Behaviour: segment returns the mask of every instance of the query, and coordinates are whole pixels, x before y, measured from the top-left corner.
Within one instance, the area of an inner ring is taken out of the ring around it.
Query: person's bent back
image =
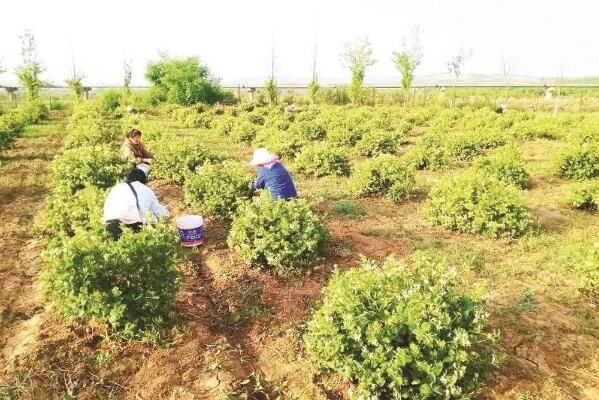
[[[138,233],[145,223],[152,223],[156,222],[157,218],[167,218],[171,216],[166,208],[160,203],[152,190],[146,185],[147,181],[146,174],[141,169],[135,168],[129,172],[125,181],[117,184],[111,189],[104,203],[103,222],[107,225],[108,229],[115,239],[119,237],[122,231],[122,225]]]
[[[297,192],[292,177],[280,161],[278,156],[270,153],[264,148],[259,148],[254,153],[253,158],[250,162],[251,165],[259,168],[257,176],[252,185],[252,189],[265,189],[269,191],[274,199],[291,199],[297,197]]]

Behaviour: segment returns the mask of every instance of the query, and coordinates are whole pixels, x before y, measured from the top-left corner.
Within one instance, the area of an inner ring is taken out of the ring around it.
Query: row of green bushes
[[[489,346],[494,339],[485,333],[486,321],[483,298],[459,288],[459,278],[445,261],[431,255],[417,254],[413,265],[407,266],[391,258],[381,266],[369,261],[345,274],[336,273],[325,288],[323,303],[314,313],[304,338],[310,359],[324,371],[337,373],[358,385],[352,396],[430,398],[443,395],[453,397],[466,396],[479,386],[484,372],[494,361]],[[229,247],[249,265],[274,268],[275,272],[286,274],[315,265],[329,240],[329,232],[305,200],[275,201],[266,192],[252,202],[248,186],[250,179],[246,168],[236,161],[208,162],[196,168],[184,181],[185,201],[198,212],[232,218],[232,225],[227,240]],[[357,165],[351,179],[352,191],[359,195],[376,195],[399,201],[412,193],[415,185],[414,170],[401,159],[388,153],[374,156]],[[349,174],[349,161],[342,151],[326,143],[308,145],[296,156],[299,170],[316,176],[323,174]],[[278,143],[290,138],[283,154],[288,155],[309,141],[323,138],[321,131],[302,123],[303,131],[289,129],[283,132],[269,128],[261,128],[249,121],[244,121],[235,135],[269,146],[261,140],[273,138]],[[229,135],[236,128],[226,118],[221,126]]]
[[[40,122],[48,117],[48,108],[43,103],[36,101],[30,101],[19,106],[19,107],[4,114],[0,115],[0,151],[8,147],[26,126]]]
[[[468,396],[481,384],[483,373],[495,361],[489,346],[495,340],[485,332],[487,323],[483,297],[464,288],[461,276],[447,261],[431,254],[419,253],[407,264],[390,258],[382,265],[369,261],[345,274],[336,273],[325,288],[323,302],[315,311],[304,338],[310,359],[323,370],[337,373],[357,384],[351,396],[428,398]],[[46,208],[54,220],[42,224],[51,238],[44,257],[48,265],[45,287],[57,310],[67,315],[92,317],[105,322],[128,337],[156,335],[172,316],[171,306],[181,278],[175,267],[177,239],[165,224],[145,228],[137,235],[127,232],[116,242],[109,240],[98,221],[106,189],[119,180],[124,170],[110,143],[68,149],[54,164],[52,182],[57,188],[55,196],[68,195],[51,199]],[[275,201],[266,192],[252,202],[249,198],[249,175],[239,163],[205,156],[189,162],[198,149],[196,141],[157,134],[148,143],[156,154],[156,164],[152,173],[184,185],[185,199],[192,207],[206,213],[230,217],[233,223],[227,241],[229,247],[250,265],[273,268],[278,273],[286,274],[312,266],[320,259],[330,238],[327,228],[305,200]],[[413,170],[397,157],[382,153],[357,165],[354,175],[356,193],[360,195],[383,195],[396,202],[410,193],[414,184]]]
[[[67,127],[65,142],[68,148],[53,161],[51,181],[52,192],[44,208],[36,218],[37,231],[46,238],[43,255],[45,266],[43,275],[44,293],[51,301],[53,309],[71,318],[85,318],[108,324],[112,332],[124,337],[158,340],[174,318],[172,307],[182,276],[176,265],[180,251],[178,236],[163,222],[146,227],[138,235],[126,230],[118,241],[113,241],[101,221],[102,209],[107,190],[123,178],[130,166],[121,159],[113,135],[119,123],[103,115],[101,109],[86,105],[87,110],[76,112]]]

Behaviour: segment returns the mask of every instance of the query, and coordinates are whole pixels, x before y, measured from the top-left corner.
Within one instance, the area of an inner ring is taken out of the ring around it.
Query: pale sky
[[[9,71],[0,75],[0,85],[17,82],[13,71],[20,62],[20,33],[29,28],[38,40],[39,57],[47,68],[42,78],[61,85],[72,71],[71,45],[73,50],[77,70],[85,75],[85,83],[91,85],[121,84],[123,74],[122,61],[124,56],[133,60],[133,84],[146,84],[143,74],[147,61],[158,58],[158,49],[176,56],[197,55],[223,83],[232,84],[247,78],[264,79],[270,71],[270,52],[273,35],[276,49],[276,73],[281,83],[306,83],[311,75],[314,41],[318,42],[317,71],[322,80],[344,81],[349,76],[340,61],[343,43],[368,35],[378,62],[367,71],[367,80],[399,76],[391,60],[391,53],[399,48],[402,39],[416,24],[422,28],[423,60],[416,74],[421,76],[446,72],[446,63],[462,43],[474,53],[464,68],[464,74],[499,74],[499,60],[502,50],[513,66],[515,74],[545,77],[558,75],[560,68],[565,76],[599,76],[599,24],[597,20],[599,4],[593,0],[348,0],[244,1],[240,0],[196,1],[79,0],[3,0],[0,4],[0,64]]]

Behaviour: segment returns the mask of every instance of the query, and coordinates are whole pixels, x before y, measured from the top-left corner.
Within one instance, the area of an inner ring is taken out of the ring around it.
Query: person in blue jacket
[[[296,189],[291,176],[287,170],[280,161],[279,157],[275,154],[270,154],[266,148],[259,148],[254,151],[252,160],[250,161],[250,165],[258,168],[257,178],[252,183],[253,190],[264,189],[269,191],[274,199],[291,199],[297,197]]]

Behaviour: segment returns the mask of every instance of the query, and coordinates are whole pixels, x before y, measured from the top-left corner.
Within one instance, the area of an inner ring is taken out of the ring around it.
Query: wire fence
[[[485,102],[492,105],[498,106],[506,101],[506,86],[485,84],[475,85],[456,84],[455,87],[438,85],[425,85],[413,86],[406,92],[399,86],[388,85],[364,86],[364,92],[369,104],[373,105],[384,104],[405,104],[413,106],[425,105],[434,102],[445,102],[454,97],[467,98],[471,102]],[[554,105],[557,89],[547,85],[512,85],[507,92],[507,99],[512,106],[522,109],[532,109],[536,111],[551,111]],[[593,84],[584,85],[576,84],[560,85],[561,109],[577,112],[599,110],[599,85]],[[13,107],[26,100],[26,91],[22,88],[0,86],[0,106],[7,108]],[[235,86],[227,85],[222,87],[232,92],[239,101],[252,101],[264,90],[264,86],[248,86],[239,84]],[[51,106],[62,102],[69,97],[69,89],[65,86],[42,87],[41,96]],[[282,85],[278,87],[280,101],[293,101],[306,96],[308,87],[304,85]],[[87,97],[91,99],[109,90],[123,90],[120,86],[99,85],[88,87]],[[344,90],[345,85],[321,85],[324,91]],[[133,93],[148,90],[149,86],[131,86]]]

